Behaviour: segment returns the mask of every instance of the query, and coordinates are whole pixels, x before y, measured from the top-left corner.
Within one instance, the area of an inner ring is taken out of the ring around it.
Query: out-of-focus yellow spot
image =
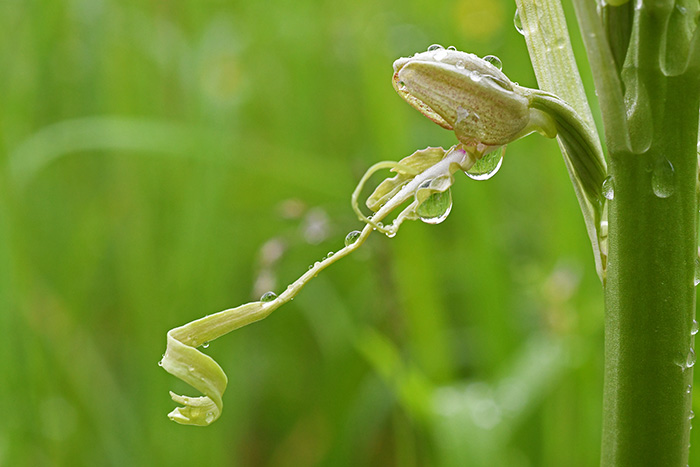
[[[503,29],[506,17],[503,2],[499,0],[462,0],[455,3],[454,17],[456,28],[465,38],[483,41],[488,41]]]

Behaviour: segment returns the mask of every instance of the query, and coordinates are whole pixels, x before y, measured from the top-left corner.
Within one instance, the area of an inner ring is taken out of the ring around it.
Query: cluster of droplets
[[[433,44],[428,47],[427,51],[431,52],[431,51],[435,52],[432,57],[437,61],[440,61],[447,57],[447,51],[457,51],[456,47],[450,46],[446,48],[439,44]]]
[[[457,51],[456,46],[449,46],[446,48],[439,44],[433,44],[427,48],[427,52],[434,52],[433,59],[437,61],[443,61],[447,56],[449,51]],[[502,62],[496,55],[487,55],[483,57],[483,59],[499,70],[502,70]],[[459,69],[463,69],[467,66],[463,60],[459,60],[455,63],[455,67]]]

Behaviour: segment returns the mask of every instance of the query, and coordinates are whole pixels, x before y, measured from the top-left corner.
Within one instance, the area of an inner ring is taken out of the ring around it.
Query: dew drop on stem
[[[673,165],[666,158],[660,158],[655,164],[652,173],[651,181],[652,183],[652,189],[655,195],[660,198],[667,198],[674,194],[675,188],[675,177]]]
[[[345,246],[349,246],[353,244],[357,241],[360,236],[360,231],[356,230],[353,230],[346,235],[344,242]]]
[[[268,291],[261,296],[260,301],[263,302],[269,302],[273,301],[277,298],[277,294],[271,291]]]
[[[691,327],[691,336],[695,336],[698,333],[699,327],[698,323],[694,318]]]
[[[686,368],[692,368],[694,365],[696,361],[696,356],[695,352],[693,348],[690,348],[689,352],[686,359]]]
[[[608,200],[614,199],[614,181],[612,176],[607,176],[603,182],[602,187],[602,193],[604,197]]]

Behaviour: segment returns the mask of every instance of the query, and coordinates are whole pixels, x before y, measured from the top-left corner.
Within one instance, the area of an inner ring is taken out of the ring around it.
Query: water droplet
[[[438,44],[433,44],[428,47],[427,51],[434,51],[440,49],[444,49],[444,47],[442,45]]]
[[[469,169],[465,173],[466,175],[475,180],[486,180],[491,178],[497,173],[501,166],[506,146],[502,146],[483,156]]]
[[[404,90],[406,86],[404,81],[399,81],[398,84],[399,85],[399,89]]]
[[[514,18],[514,25],[516,29],[520,34],[524,35],[524,31],[518,8],[516,10]]]
[[[690,368],[693,367],[696,361],[696,356],[695,352],[693,348],[690,348],[689,352],[686,359],[686,368]]]
[[[451,190],[447,189],[446,191],[434,193],[422,202],[416,209],[416,213],[423,222],[430,224],[437,224],[443,222],[447,217],[451,211],[452,205]]]
[[[475,71],[471,72],[469,75],[470,79],[476,83],[480,82],[482,79],[482,75],[479,73]]]
[[[349,232],[346,236],[344,242],[345,246],[349,246],[353,244],[357,241],[360,236],[360,231],[356,230]]]
[[[466,65],[465,61],[463,60],[459,60],[455,63],[455,67],[458,69],[462,69],[461,70],[465,69]]]
[[[158,362],[158,366],[161,367],[163,366],[163,361],[161,360],[159,361]]]
[[[205,417],[205,422],[208,424],[212,423],[214,420],[214,413],[212,412],[208,412]]]
[[[308,270],[311,270],[313,267],[313,265],[309,265],[308,268]]]
[[[448,49],[446,50],[451,51],[457,51],[457,48],[454,46],[450,46],[446,48]]]
[[[492,55],[487,55],[483,57],[483,59],[495,67],[499,70],[502,70],[502,63],[500,59],[496,56]]]
[[[655,195],[660,198],[668,198],[675,192],[674,173],[674,168],[670,161],[663,158],[658,160],[654,167],[652,174],[652,188]]]
[[[698,332],[699,328],[698,322],[694,319],[691,326],[691,336],[695,336]]]
[[[210,344],[208,341],[205,341],[202,345],[203,348],[208,348]]]
[[[686,394],[690,394],[692,390],[692,385],[688,385],[686,389]]]
[[[447,57],[447,52],[445,49],[441,48],[437,49],[433,55],[433,59],[437,61],[441,61]]]
[[[316,261],[313,266],[315,267],[321,264],[320,263],[319,261],[318,261]]]
[[[329,251],[326,256],[326,260],[327,258],[331,258],[334,254],[334,252],[333,251]]]
[[[607,176],[603,182],[602,187],[602,193],[605,198],[609,200],[614,199],[614,181],[612,176]]]
[[[692,409],[690,410],[689,419],[692,420],[695,416],[694,411]]]
[[[695,258],[695,263],[694,284],[696,287],[700,282],[700,258]]]
[[[261,296],[260,299],[261,302],[269,302],[273,301],[278,297],[277,294],[271,291],[268,291]]]

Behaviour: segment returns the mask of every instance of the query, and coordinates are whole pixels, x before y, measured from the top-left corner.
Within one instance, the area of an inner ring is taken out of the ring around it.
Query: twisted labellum
[[[497,169],[506,144],[535,130],[552,138],[564,122],[567,130],[577,136],[578,126],[569,124],[568,110],[553,96],[542,97],[537,91],[525,89],[511,82],[493,63],[464,52],[431,47],[428,52],[397,60],[394,64],[394,86],[402,97],[436,123],[455,132],[460,144],[449,149],[433,148],[418,151],[398,162],[379,162],[369,169],[352,195],[352,207],[365,225],[362,230],[348,233],[343,248],[317,262],[279,296],[272,292],[265,293],[259,301],[252,302],[205,317],[169,331],[167,335],[167,348],[160,365],[167,371],[199,391],[203,396],[192,397],[170,393],[173,400],[181,405],[168,414],[171,420],[186,425],[207,426],[220,417],[223,405],[222,399],[228,380],[218,363],[198,349],[224,334],[266,317],[281,305],[291,300],[311,279],[328,266],[361,246],[372,231],[377,230],[393,238],[403,221],[419,219],[430,224],[440,223],[448,216],[452,206],[450,190],[456,172],[463,171],[472,178],[485,179]],[[395,175],[379,184],[364,204],[374,213],[367,217],[359,207],[359,199],[365,183],[374,172],[389,168]],[[597,165],[581,163],[586,175],[594,181],[584,185],[595,199],[596,178],[600,176]],[[587,150],[585,138],[577,138],[575,146],[584,157]],[[406,206],[385,226],[383,222],[389,214],[402,206]],[[555,108],[555,118],[550,116],[551,108]]]

